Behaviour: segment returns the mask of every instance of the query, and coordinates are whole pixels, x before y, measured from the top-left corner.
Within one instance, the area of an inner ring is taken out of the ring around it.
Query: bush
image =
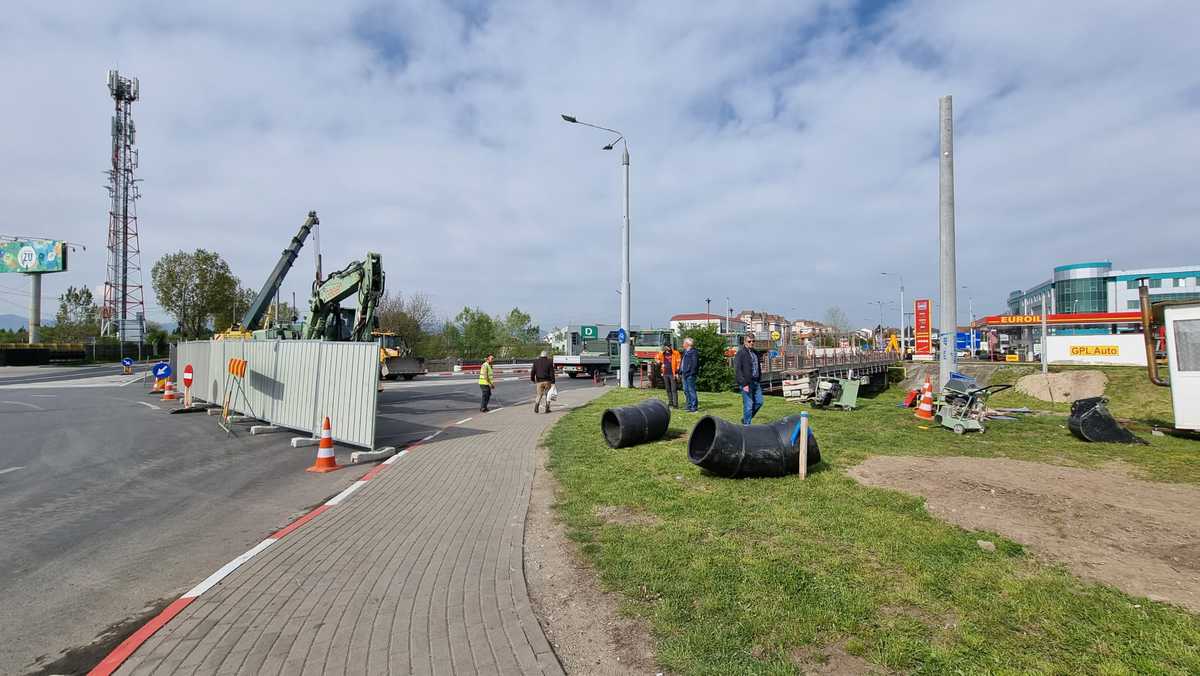
[[[725,337],[718,332],[716,327],[708,326],[689,330],[685,335],[693,339],[699,358],[699,373],[697,379],[697,389],[706,392],[726,392],[734,389],[734,378],[733,371],[725,354],[727,343]]]

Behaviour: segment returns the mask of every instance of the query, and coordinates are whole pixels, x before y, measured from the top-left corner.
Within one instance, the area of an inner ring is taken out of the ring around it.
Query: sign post
[[[121,363],[123,368],[122,375],[131,375],[132,371],[133,359],[130,357],[123,357]]]
[[[155,379],[155,383],[151,393],[153,394],[160,393],[164,390],[166,379],[169,378],[172,372],[170,365],[166,362],[158,362],[152,367],[151,372]]]
[[[193,380],[193,367],[190,363],[185,366],[182,375],[182,381],[184,389],[184,406],[189,408],[192,404],[190,390]]]
[[[25,273],[30,279],[30,293],[28,342],[32,344],[40,342],[42,273],[64,272],[67,268],[67,243],[59,240],[31,239],[13,239],[0,242],[0,273]]]
[[[915,344],[914,359],[922,361],[932,361],[931,329],[930,324],[930,299],[915,299],[914,304],[914,336]]]
[[[580,328],[580,338],[582,342],[593,341],[598,340],[598,327],[595,325],[582,325]]]

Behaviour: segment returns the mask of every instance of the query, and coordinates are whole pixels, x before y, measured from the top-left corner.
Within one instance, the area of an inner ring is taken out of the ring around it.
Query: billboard
[[[28,239],[26,240],[16,240],[0,243],[0,272],[11,273],[35,273],[62,272],[67,269],[67,247],[65,242],[58,240]]]
[[[926,299],[917,299],[914,303],[915,310],[914,319],[915,353],[921,355],[932,355],[930,314],[930,301]]]

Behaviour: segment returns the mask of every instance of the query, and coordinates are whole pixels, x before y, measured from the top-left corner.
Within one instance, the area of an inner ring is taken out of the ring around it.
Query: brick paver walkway
[[[560,414],[534,415],[529,404],[501,409],[454,427],[403,457],[346,499],[256,556],[195,601],[136,651],[118,673],[364,674],[451,673],[559,674],[563,672],[531,609],[523,571],[523,532],[539,436]],[[603,387],[563,391],[559,410],[586,402],[604,391]]]

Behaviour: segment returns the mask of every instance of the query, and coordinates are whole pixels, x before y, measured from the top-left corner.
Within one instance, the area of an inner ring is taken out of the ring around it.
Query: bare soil
[[[849,474],[863,484],[892,488],[924,497],[929,513],[966,529],[993,531],[1021,543],[1048,560],[1062,562],[1077,575],[1117,587],[1127,593],[1177,605],[1200,613],[1200,486],[1150,482],[1132,476],[1125,465],[1113,463],[1103,469],[1091,470],[1009,459],[889,457],[876,456],[851,469]]]
[[[601,590],[594,571],[585,561],[554,512],[558,483],[545,468],[546,449],[538,448],[538,459],[525,526],[524,562],[527,585],[534,612],[567,674],[662,674],[663,670],[657,666],[653,643],[648,628],[641,623],[619,613],[619,595]],[[596,510],[607,520],[615,522],[637,522],[654,517],[622,508],[607,507]]]
[[[1106,375],[1101,371],[1087,370],[1072,370],[1056,373],[1027,375],[1019,379],[1016,384],[1016,389],[1027,395],[1044,401],[1062,403],[1084,398],[1103,396],[1108,380]]]

